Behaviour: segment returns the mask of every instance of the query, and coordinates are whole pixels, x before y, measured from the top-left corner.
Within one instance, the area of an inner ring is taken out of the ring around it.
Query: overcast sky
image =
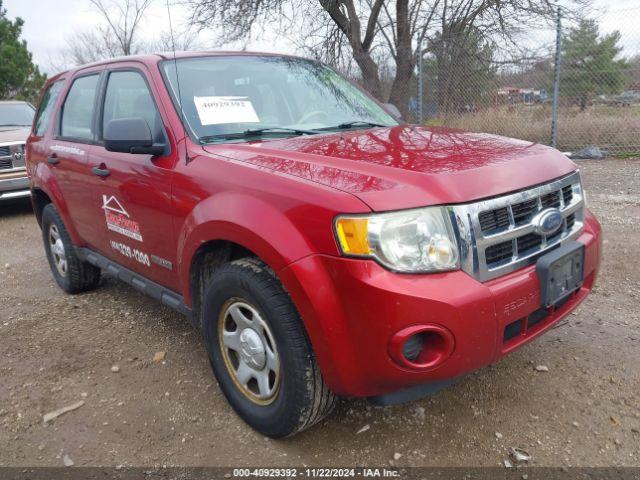
[[[104,21],[88,0],[3,0],[3,4],[9,18],[21,17],[25,22],[23,29],[23,37],[27,42],[35,61],[43,70],[51,74],[51,64],[61,64],[59,58],[66,45],[66,39],[76,32],[88,30]],[[169,32],[169,27],[166,0],[156,0],[146,11],[140,30],[141,39],[151,40],[158,37],[158,32]],[[266,37],[249,43],[249,47],[256,50],[272,52],[291,52],[294,48],[290,42]],[[174,31],[183,30],[188,27],[187,20],[188,15],[184,7],[173,5],[169,0]],[[213,35],[209,32],[202,32],[197,41],[205,47],[211,48]]]
[[[35,62],[45,71],[51,74],[51,63],[60,64],[59,57],[65,45],[65,40],[75,32],[90,29],[101,22],[101,18],[95,11],[88,0],[3,0],[10,19],[20,15],[25,21],[23,36],[34,56]],[[617,29],[623,33],[623,44],[628,55],[640,53],[640,38],[638,26],[640,22],[640,0],[596,0],[595,5],[608,9],[610,13],[601,16],[601,31],[608,32]],[[141,36],[145,39],[153,39],[157,31],[168,31],[169,25],[165,0],[157,0],[148,10],[141,28]],[[291,53],[294,48],[290,42],[274,37],[264,38],[251,42],[248,47],[254,50]],[[183,7],[174,5],[170,7],[174,30],[186,26],[187,14]],[[211,45],[211,34],[202,33],[199,40],[203,46]],[[634,8],[631,12],[620,11]]]

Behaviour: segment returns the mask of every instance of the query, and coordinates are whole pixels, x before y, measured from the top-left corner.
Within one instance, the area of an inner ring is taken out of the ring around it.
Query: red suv
[[[223,393],[242,418],[265,435],[282,438],[314,424],[330,412],[338,396],[371,397],[381,405],[406,401],[436,390],[471,371],[491,363],[548,330],[582,301],[593,287],[601,256],[600,225],[587,209],[579,171],[564,155],[549,147],[491,135],[403,124],[384,106],[324,64],[290,56],[241,53],[192,53],[127,58],[89,65],[57,75],[48,81],[26,149],[34,205],[54,279],[65,292],[77,293],[96,287],[103,270],[185,314],[203,333],[211,364]]]

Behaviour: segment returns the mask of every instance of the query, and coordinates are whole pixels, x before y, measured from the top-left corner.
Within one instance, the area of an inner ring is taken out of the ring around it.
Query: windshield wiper
[[[339,124],[335,126],[323,127],[314,130],[328,130],[345,129],[349,129],[355,127],[361,126],[366,127],[386,127],[387,125],[366,121],[358,120],[353,121],[345,122]]]
[[[264,128],[254,129],[250,129],[243,132],[243,133],[248,134],[258,134],[258,135],[266,133],[277,133],[281,132],[290,133],[294,133],[298,135],[309,134],[317,134],[317,132],[312,130],[299,129],[295,128],[279,127],[266,127]]]
[[[241,132],[225,133],[200,137],[200,141],[205,143],[218,140],[229,140],[244,139],[254,137],[260,137],[265,135],[276,134],[276,135],[281,134],[308,135],[318,134],[318,131],[281,127],[263,127],[265,128],[248,129]]]
[[[0,124],[0,127],[11,126],[20,126],[29,127],[32,125],[30,124],[16,124],[10,123],[12,124]]]

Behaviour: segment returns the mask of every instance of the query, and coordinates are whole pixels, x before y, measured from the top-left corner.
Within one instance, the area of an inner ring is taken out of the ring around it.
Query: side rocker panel
[[[76,251],[81,259],[104,270],[113,276],[130,285],[137,290],[159,301],[163,304],[183,314],[191,319],[191,309],[184,304],[182,296],[138,274],[108,259],[102,255],[87,248],[76,248]]]

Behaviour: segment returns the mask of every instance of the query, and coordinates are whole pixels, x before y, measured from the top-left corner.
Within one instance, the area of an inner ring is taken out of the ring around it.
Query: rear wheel
[[[41,222],[44,246],[52,273],[57,284],[67,293],[78,293],[93,289],[98,285],[100,278],[100,269],[80,259],[77,255],[63,221],[53,204],[49,204],[43,209]]]
[[[278,280],[265,264],[255,259],[249,258],[234,261],[217,269],[210,278],[204,294],[202,311],[204,331],[212,367],[224,394],[234,409],[248,424],[265,435],[276,438],[292,435],[314,424],[331,412],[337,399],[324,383],[308,338],[294,305]]]

